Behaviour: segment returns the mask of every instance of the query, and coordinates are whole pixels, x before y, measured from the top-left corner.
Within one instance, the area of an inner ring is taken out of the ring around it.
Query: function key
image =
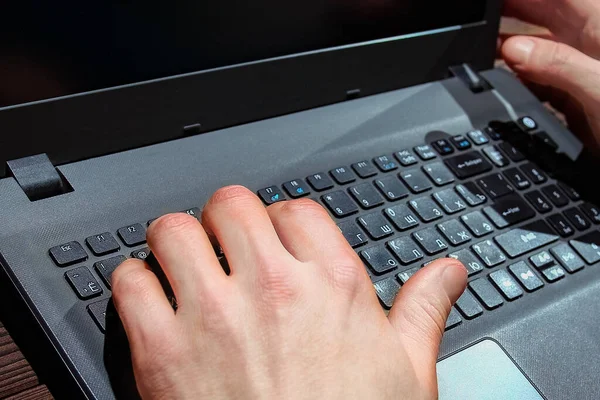
[[[559,189],[557,185],[550,185],[543,188],[542,191],[551,201],[556,207],[562,207],[568,205],[569,201],[565,194]]]
[[[547,218],[548,223],[563,237],[568,237],[574,234],[575,230],[573,228],[562,214],[556,214]]]
[[[491,268],[502,263],[506,261],[506,257],[494,243],[490,240],[486,240],[472,246],[472,249],[487,266]]]
[[[410,209],[404,204],[400,204],[395,206],[384,210],[385,215],[391,220],[395,227],[401,231],[405,231],[409,229],[418,225],[419,223],[416,217]]]
[[[469,140],[463,135],[455,135],[457,136],[453,136],[451,140],[455,147],[459,150],[465,150],[471,148],[472,146]]]
[[[520,283],[528,292],[532,292],[544,286],[543,282],[536,274],[531,267],[530,267],[523,261],[522,261],[508,267],[508,269],[511,273]]]
[[[50,255],[54,261],[58,266],[62,267],[70,265],[86,260],[88,256],[82,246],[78,242],[74,241],[62,245],[56,246],[50,249],[49,252]]]
[[[383,199],[374,186],[370,183],[364,183],[359,185],[349,188],[349,192],[353,197],[363,208],[368,209],[376,207],[384,203]]]
[[[139,223],[120,228],[117,232],[122,241],[129,247],[132,247],[146,242],[146,231],[143,225],[139,224]]]
[[[368,241],[365,234],[361,231],[357,224],[353,221],[347,221],[339,224],[338,223],[338,227],[347,241],[351,247],[355,248],[363,245],[367,243]]]
[[[484,278],[479,278],[472,281],[468,285],[470,289],[484,305],[488,309],[493,309],[501,306],[504,302],[502,297],[491,284],[489,281]]]
[[[497,173],[480,179],[477,182],[482,189],[493,199],[495,199],[509,194],[514,192],[514,190],[508,183],[501,174]]]
[[[467,183],[455,186],[455,189],[464,200],[471,206],[476,206],[485,203],[487,200],[487,198],[476,185],[472,181]]]
[[[483,313],[483,310],[472,294],[468,291],[465,291],[457,301],[456,303],[456,307],[467,319],[471,319],[475,318],[479,316]]]
[[[76,293],[81,299],[88,299],[100,295],[103,291],[100,285],[91,273],[87,267],[79,267],[65,273],[65,277]]]
[[[450,154],[454,152],[454,150],[450,142],[451,141],[449,141],[445,139],[441,139],[436,141],[432,143],[433,148],[437,151],[442,155],[446,155]]]
[[[355,163],[351,165],[352,168],[356,174],[360,177],[364,179],[367,178],[377,175],[377,171],[376,169],[370,162],[366,161],[360,161],[362,162]]]
[[[538,212],[542,213],[546,213],[552,210],[553,207],[539,191],[536,190],[525,194],[525,198],[533,205]]]
[[[491,224],[487,218],[480,211],[477,211],[461,216],[461,220],[476,237],[481,237],[493,232],[493,228]]]
[[[333,181],[326,174],[322,173],[318,173],[308,176],[307,179],[308,183],[312,186],[315,191],[322,191],[330,189],[334,187]]]
[[[371,270],[377,275],[382,275],[395,269],[398,267],[398,263],[388,250],[383,246],[383,245],[379,246],[371,247],[361,251],[360,254],[362,258]]]
[[[554,265],[542,271],[542,273],[548,282],[554,282],[559,280],[563,278],[566,274],[564,270],[561,266],[557,265]]]
[[[558,185],[567,195],[572,201],[577,201],[581,199],[581,197],[579,193],[574,189],[566,184],[559,181]]]
[[[597,231],[593,231],[577,239],[569,241],[571,245],[588,264],[594,264],[600,261],[600,232]]]
[[[464,249],[457,252],[448,255],[448,257],[453,258],[459,260],[468,271],[468,277],[478,273],[484,269],[483,265],[469,249]]]
[[[525,160],[526,158],[522,153],[511,144],[507,142],[503,142],[498,145],[498,146],[511,160],[515,162],[519,162]]]
[[[531,185],[531,183],[519,169],[515,167],[504,171],[505,176],[513,186],[520,190],[528,189]]]
[[[416,157],[411,150],[406,149],[395,153],[395,156],[402,166],[408,166],[416,164],[418,161]]]
[[[545,174],[538,167],[531,163],[528,163],[520,167],[521,169],[530,180],[536,184],[541,184],[546,182],[547,178]]]
[[[453,246],[457,246],[467,242],[471,240],[472,238],[462,224],[456,219],[452,219],[437,225],[438,229],[442,232],[447,239]]]
[[[484,158],[482,154],[477,151],[473,151],[455,156],[445,160],[446,164],[458,178],[464,179],[490,171],[492,169],[492,165]]]
[[[103,280],[106,285],[110,290],[111,287],[111,276],[118,266],[126,260],[126,256],[119,255],[114,257],[94,263],[94,267]]]
[[[119,250],[120,248],[118,243],[111,233],[106,232],[101,234],[96,235],[86,238],[86,242],[88,246],[92,251],[95,255],[99,256],[111,253]]]
[[[522,296],[523,292],[515,280],[511,277],[507,271],[503,270],[499,270],[488,275],[496,287],[504,296],[507,300],[511,301],[516,299]]]
[[[307,185],[302,179],[297,179],[284,183],[283,186],[287,193],[293,198],[297,198],[305,196],[310,194],[310,190]]]
[[[523,117],[518,120],[518,124],[524,129],[527,131],[532,131],[537,129],[538,125],[536,121],[532,118],[528,116],[524,116],[526,117]]]
[[[389,278],[382,281],[376,282],[374,286],[376,292],[381,304],[384,308],[389,310],[393,305],[396,296],[400,288],[399,284],[395,280],[394,278]]]
[[[281,191],[277,186],[272,186],[267,188],[259,190],[258,193],[261,198],[265,204],[270,205],[285,200],[285,197]]]
[[[557,258],[560,263],[565,269],[571,273],[573,273],[584,268],[585,264],[583,260],[566,243],[562,243],[555,247],[550,250],[553,255]]]
[[[376,157],[373,161],[382,172],[388,172],[394,170],[398,168],[398,166],[396,162],[393,158],[392,156],[382,155],[383,156]]]
[[[587,202],[583,204],[582,204],[580,208],[592,222],[596,224],[600,224],[600,209],[592,204]]]
[[[106,332],[106,317],[107,307],[110,299],[105,299],[90,304],[86,307],[89,313],[102,332]]]
[[[416,243],[409,236],[403,237],[389,241],[387,244],[397,258],[401,260],[402,264],[407,265],[417,261],[423,258],[424,256]]]
[[[373,213],[362,216],[357,219],[359,223],[362,227],[374,240],[378,240],[388,236],[392,235],[394,232],[388,222],[381,213]]]
[[[419,156],[422,160],[426,161],[437,157],[431,146],[427,145],[420,145],[422,146],[417,146],[413,149]]]
[[[434,183],[438,186],[443,186],[448,184],[454,182],[454,177],[452,174],[444,164],[440,162],[434,162],[422,167],[425,172]]]
[[[333,214],[340,218],[356,213],[359,211],[358,207],[346,193],[342,191],[337,191],[326,195],[321,198],[324,203],[329,209]]]
[[[388,176],[383,178],[375,180],[375,184],[383,195],[390,201],[395,201],[407,197],[410,193],[408,190],[400,181],[396,176]]]
[[[564,214],[567,218],[575,227],[577,229],[581,231],[588,229],[590,227],[590,223],[584,215],[585,214],[575,207],[573,207],[564,211]]]
[[[483,151],[488,158],[498,167],[504,167],[508,165],[509,163],[508,159],[500,152],[496,146],[487,146],[483,148]]]
[[[422,197],[413,200],[409,203],[411,207],[419,216],[424,222],[429,222],[443,217],[443,213],[433,200],[429,197]]]
[[[338,184],[345,184],[353,182],[356,180],[356,176],[354,174],[349,168],[345,167],[339,167],[330,171],[330,173]]]
[[[484,134],[481,130],[473,130],[475,131],[471,131],[467,134],[471,140],[474,144],[479,145],[488,144],[489,140]]]
[[[417,169],[410,170],[400,172],[400,177],[412,192],[417,193],[421,193],[431,189],[432,187],[428,179],[422,171]]]
[[[485,132],[492,140],[497,141],[502,139],[502,135],[494,129],[491,127],[486,127],[484,130]]]

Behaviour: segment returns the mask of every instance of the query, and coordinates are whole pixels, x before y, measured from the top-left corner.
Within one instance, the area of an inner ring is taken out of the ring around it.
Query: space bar
[[[497,236],[495,240],[502,249],[512,258],[517,257],[558,240],[559,236],[555,235],[551,228],[542,220],[540,220]]]

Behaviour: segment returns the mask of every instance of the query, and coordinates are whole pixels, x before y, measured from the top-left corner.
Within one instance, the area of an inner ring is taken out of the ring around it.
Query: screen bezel
[[[493,68],[502,4],[502,0],[487,0],[484,21],[464,26],[460,29],[442,29],[425,34],[409,35],[249,63],[40,101],[0,109],[0,176],[6,176],[5,161],[45,152],[54,164],[58,165],[157,143],[348,100],[360,92],[361,97],[445,78],[451,65],[469,62],[477,71]],[[185,126],[200,124],[200,128],[183,130]]]

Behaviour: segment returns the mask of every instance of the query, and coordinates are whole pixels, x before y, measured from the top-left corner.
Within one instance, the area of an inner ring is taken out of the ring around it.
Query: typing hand
[[[459,262],[451,259],[438,260],[413,276],[401,290],[388,317],[382,309],[362,262],[347,243],[334,222],[318,204],[307,199],[281,203],[265,208],[255,195],[243,187],[228,187],[218,191],[207,204],[202,215],[202,224],[186,214],[168,215],[155,221],[148,230],[148,242],[170,282],[178,303],[177,312],[173,311],[156,277],[141,260],[128,260],[117,269],[112,278],[114,300],[129,340],[138,390],[145,399],[433,399],[437,396],[436,360],[448,313],[466,286],[466,270]],[[231,273],[226,275],[218,262],[206,231],[217,238],[228,260]]]
[[[552,33],[543,37],[519,36],[511,37],[502,44],[502,54],[508,65],[518,73],[525,81],[530,83],[532,89],[543,101],[548,101],[556,108],[566,114],[570,126],[589,147],[598,151],[600,146],[600,2],[596,0],[505,0],[505,14],[545,27]]]

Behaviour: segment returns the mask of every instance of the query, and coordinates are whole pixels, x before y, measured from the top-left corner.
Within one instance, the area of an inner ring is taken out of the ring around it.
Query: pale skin
[[[204,207],[201,222],[185,214],[169,214],[153,222],[148,231],[148,243],[166,274],[179,303],[176,313],[171,307],[157,279],[144,262],[135,259],[124,262],[112,275],[113,296],[130,344],[137,387],[144,399],[433,399],[437,397],[436,362],[448,312],[466,287],[467,272],[457,260],[441,259],[420,270],[402,288],[388,316],[381,307],[362,262],[346,242],[335,223],[322,207],[310,200],[296,200],[264,207],[258,198],[245,187],[233,186],[218,190]],[[529,84],[565,111],[571,120],[579,122],[582,138],[596,148],[600,137],[600,6],[597,0],[506,0],[506,13],[550,28],[551,38],[517,36],[505,40],[501,49],[505,61]],[[226,276],[215,255],[211,241],[220,242],[232,272]]]

